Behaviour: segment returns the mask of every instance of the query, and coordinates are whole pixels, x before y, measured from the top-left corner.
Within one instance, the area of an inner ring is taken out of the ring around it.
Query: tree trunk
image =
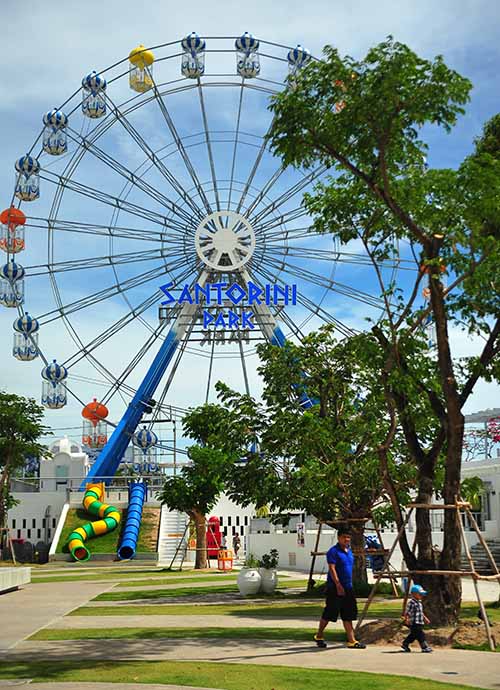
[[[351,523],[350,529],[351,535],[351,546],[354,557],[353,580],[353,584],[358,583],[367,583],[366,559],[365,552],[364,532],[365,532],[363,523]]]
[[[461,412],[455,424],[454,433],[449,435],[443,496],[445,504],[454,504],[460,493],[460,478],[464,421]],[[439,564],[441,569],[452,570],[461,570],[461,531],[458,521],[461,517],[457,515],[456,510],[446,510],[444,517],[444,542]],[[458,621],[462,593],[460,577],[450,577],[442,585],[442,596],[447,621],[454,624]]]
[[[432,527],[430,519],[430,511],[425,509],[416,509],[416,518],[417,555],[416,564],[416,570],[433,570],[437,567],[434,557],[432,534]],[[415,582],[422,585],[428,592],[424,602],[426,614],[434,625],[442,625],[442,603],[440,591],[441,583],[441,578],[431,575],[425,576],[415,576]],[[419,468],[419,475],[418,479],[419,487],[417,503],[432,503],[433,493],[434,468],[428,463],[424,463]]]
[[[194,510],[189,514],[195,525],[196,533],[196,550],[195,569],[205,569],[207,566],[207,552],[206,529],[206,518],[201,512]]]
[[[430,281],[431,299],[436,328],[438,356],[438,361],[447,411],[446,433],[447,449],[443,498],[446,504],[454,504],[460,492],[460,476],[464,426],[464,422],[450,350],[446,309],[442,281],[433,276]],[[444,540],[440,563],[445,570],[459,570],[461,558],[461,534],[455,510],[445,510],[444,523]],[[459,577],[440,578],[440,591],[441,603],[440,620],[443,624],[457,624],[461,602],[461,582]]]

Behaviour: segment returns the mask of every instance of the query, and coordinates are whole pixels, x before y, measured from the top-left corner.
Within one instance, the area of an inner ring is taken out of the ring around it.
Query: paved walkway
[[[270,642],[214,639],[192,640],[142,640],[78,640],[54,642],[22,642],[4,653],[1,658],[14,661],[29,658],[42,658],[46,661],[66,660],[87,661],[89,665],[98,660],[128,661],[132,660],[163,661],[189,660],[234,663],[247,663],[294,666],[304,668],[338,669],[413,676],[498,690],[500,679],[500,656],[491,653],[455,650],[437,650],[433,654],[424,656],[420,653],[405,654],[396,647],[386,646],[373,646],[363,650],[351,650],[333,642],[328,649],[322,650],[303,642]]]
[[[58,620],[68,612],[84,604],[90,599],[113,587],[108,583],[90,583],[86,582],[70,583],[59,583],[44,583],[28,585],[16,591],[0,595],[0,653],[4,650],[8,649],[37,630]],[[8,621],[8,625],[3,624]]]

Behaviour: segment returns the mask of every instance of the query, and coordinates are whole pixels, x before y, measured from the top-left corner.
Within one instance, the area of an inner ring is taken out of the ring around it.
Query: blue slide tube
[[[122,534],[122,540],[117,552],[118,558],[121,560],[134,558],[135,554],[142,516],[143,506],[147,496],[147,483],[140,481],[134,481],[129,484],[129,505],[125,525]]]

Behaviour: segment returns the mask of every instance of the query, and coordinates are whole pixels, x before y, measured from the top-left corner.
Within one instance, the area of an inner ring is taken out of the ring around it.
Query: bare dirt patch
[[[484,645],[487,640],[484,626],[482,621],[462,621],[457,628],[452,628],[426,629],[426,637],[429,644],[436,647],[450,647],[455,644],[460,646],[477,645]],[[382,620],[364,624],[359,631],[359,639],[368,645],[383,645],[392,644],[399,645],[408,633],[408,629],[402,622],[395,620]],[[500,644],[500,623],[491,624],[491,630],[497,644]]]

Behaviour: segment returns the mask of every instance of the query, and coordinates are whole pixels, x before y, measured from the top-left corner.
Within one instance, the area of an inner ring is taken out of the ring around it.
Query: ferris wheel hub
[[[255,233],[249,221],[242,215],[233,211],[226,210],[213,212],[205,217],[197,227],[195,235],[195,247],[198,256],[205,265],[214,270],[226,272],[240,268],[250,260],[255,249],[256,243]]]

